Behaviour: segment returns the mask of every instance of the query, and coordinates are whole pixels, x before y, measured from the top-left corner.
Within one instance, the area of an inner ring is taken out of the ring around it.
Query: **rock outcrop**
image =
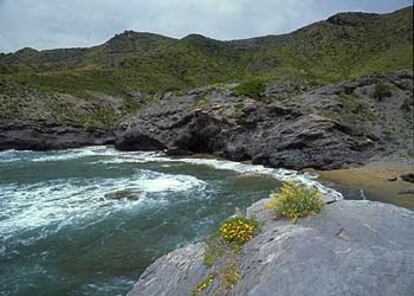
[[[401,175],[400,178],[404,181],[414,183],[414,173],[408,173]]]
[[[190,92],[181,97],[171,97],[162,99],[158,105],[152,105],[141,111],[117,133],[116,147],[122,150],[136,150],[165,149],[172,154],[201,153],[208,153],[236,161],[251,160],[255,163],[271,166],[299,169],[307,167],[326,169],[345,167],[355,164],[361,164],[377,156],[382,156],[412,146],[413,102],[412,96],[413,86],[413,71],[401,71],[393,73],[358,79],[315,89],[294,97],[275,102],[275,98],[266,98],[272,102],[235,95],[231,90],[204,89]],[[386,84],[387,96],[383,99],[378,92],[377,88]]]
[[[112,144],[114,140],[113,130],[117,122],[125,113],[126,108],[121,99],[91,92],[89,98],[85,98],[52,92],[41,92],[27,86],[22,86],[12,81],[0,81],[0,85],[8,91],[0,93],[0,150],[8,149],[43,150],[73,148],[88,145]]]
[[[239,283],[230,291],[226,292],[220,288],[220,274],[216,277],[209,287],[198,295],[272,296],[281,295],[297,296],[310,295],[326,296],[331,295],[387,296],[391,295],[410,296],[414,288],[414,239],[412,231],[414,224],[414,212],[398,207],[377,202],[343,200],[326,205],[318,216],[302,219],[295,225],[286,220],[275,220],[269,211],[263,208],[267,200],[262,200],[248,208],[248,215],[253,216],[264,224],[262,231],[259,235],[245,245],[238,259],[241,275]],[[127,296],[167,296],[190,295],[196,286],[213,272],[220,270],[219,262],[208,268],[203,263],[204,243],[198,243],[174,251],[157,260],[142,274],[134,288],[129,292]]]
[[[12,149],[23,150],[35,150],[39,151],[46,150],[54,150],[72,148],[76,148],[89,145],[98,145],[113,144],[114,140],[114,136],[110,131],[102,129],[79,127],[50,126],[46,125],[35,126],[15,125],[7,125],[9,126],[4,125],[0,130],[0,150]]]

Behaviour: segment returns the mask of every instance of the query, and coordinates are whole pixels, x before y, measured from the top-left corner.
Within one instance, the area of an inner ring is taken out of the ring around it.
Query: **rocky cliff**
[[[275,36],[271,35],[243,40],[221,41],[194,34],[178,39],[153,34],[128,31],[117,35],[101,45],[88,48],[75,48],[38,51],[27,47],[9,55],[0,53],[0,149],[53,149],[114,142],[113,131],[118,130],[117,146],[121,149],[168,149],[171,153],[206,152],[236,160],[252,159],[255,163],[296,168],[308,166],[327,168],[345,166],[351,163],[361,163],[375,155],[398,150],[413,137],[406,125],[410,122],[412,83],[412,71],[372,76],[376,73],[388,73],[413,67],[413,10],[411,6],[388,14],[342,13],[287,34]],[[121,121],[135,129],[120,128]],[[136,121],[127,119],[140,111]]]
[[[89,145],[108,144],[114,142],[113,130],[117,119],[125,113],[125,105],[120,99],[100,94],[91,94],[88,99],[83,99],[76,96],[59,93],[50,93],[39,91],[27,85],[23,87],[17,85],[11,81],[4,81],[0,80],[0,86],[4,91],[0,93],[0,150],[7,149],[26,149],[37,150],[60,149]]]
[[[293,224],[286,220],[275,220],[272,214],[265,207],[267,200],[262,200],[250,207],[247,214],[256,217],[263,225],[261,233],[245,245],[237,259],[241,276],[237,285],[231,290],[223,290],[221,286],[223,262],[219,260],[210,268],[203,263],[203,258],[206,247],[205,243],[199,243],[176,250],[155,261],[140,277],[135,287],[129,292],[127,296],[148,296],[207,295],[268,296],[285,295],[294,296],[313,295],[324,296],[332,295],[387,296],[391,295],[410,296],[414,288],[414,255],[412,230],[414,226],[414,213],[409,210],[376,202],[341,200],[326,205],[318,216],[299,220],[297,224]],[[201,293],[193,293],[198,284],[208,279],[212,279]]]
[[[411,148],[413,141],[413,71],[400,71],[387,74],[366,77],[312,89],[299,91],[298,95],[289,95],[292,91],[290,86],[270,84],[264,92],[268,94],[265,98],[251,98],[238,94],[229,86],[206,88],[192,91],[183,96],[172,95],[161,97],[159,103],[143,109],[133,118],[125,122],[122,129],[117,132],[116,147],[122,150],[167,150],[170,154],[207,153],[237,161],[250,160],[254,163],[277,167],[296,168],[313,167],[325,169],[335,168],[364,163],[376,157],[388,155],[397,151]],[[287,91],[287,97],[282,96]]]

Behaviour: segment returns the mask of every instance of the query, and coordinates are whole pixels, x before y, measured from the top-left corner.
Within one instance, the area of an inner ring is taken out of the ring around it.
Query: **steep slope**
[[[155,34],[127,31],[112,38],[102,45],[89,48],[76,48],[39,51],[25,47],[13,54],[0,54],[0,119],[3,135],[7,129],[8,136],[4,136],[2,148],[13,147],[47,149],[47,139],[39,146],[35,140],[43,137],[33,136],[34,142],[18,145],[21,130],[37,129],[36,135],[47,133],[63,134],[71,129],[91,129],[105,134],[119,128],[119,124],[144,106],[154,104],[167,97],[178,97],[191,89],[209,85],[220,89],[228,88],[237,96],[246,95],[266,103],[289,99],[299,104],[297,96],[325,84],[372,74],[403,69],[413,69],[413,7],[408,7],[389,14],[343,13],[286,35],[261,37],[245,40],[221,41],[193,34],[179,40]],[[304,114],[315,113],[336,121],[339,113],[325,111],[305,110]],[[52,145],[56,148],[71,145],[69,140],[61,145]],[[332,96],[326,100],[339,101],[347,98],[337,99]],[[242,87],[238,90],[233,88],[240,82]],[[356,107],[344,103],[346,109]],[[51,125],[58,129],[49,129]]]
[[[255,163],[273,167],[281,167],[299,169],[310,167],[329,169],[365,163],[375,157],[381,157],[413,147],[413,71],[398,71],[398,72],[371,76],[320,87],[273,103],[263,102],[235,94],[234,90],[216,87],[191,91],[183,96],[164,96],[159,104],[146,106],[134,117],[127,121],[117,134],[116,147],[122,150],[159,150],[166,149],[170,154],[207,153],[237,161],[251,160]]]
[[[76,90],[90,90],[108,92],[106,84],[110,83],[112,92],[118,94],[138,90],[148,92],[172,89],[187,89],[219,82],[226,82],[259,77],[266,80],[292,79],[297,80],[314,80],[322,83],[333,82],[380,72],[411,68],[413,64],[413,10],[411,6],[389,14],[344,13],[333,16],[327,20],[316,23],[289,34],[278,36],[271,36],[227,42],[210,39],[199,35],[191,35],[179,40],[153,34],[128,31],[114,37],[103,45],[90,48],[84,48],[49,50],[39,52],[32,49],[23,49],[14,54],[0,55],[0,74],[7,75],[9,79],[23,81],[37,87],[67,92],[72,92],[76,83]],[[83,81],[95,81],[87,84]]]

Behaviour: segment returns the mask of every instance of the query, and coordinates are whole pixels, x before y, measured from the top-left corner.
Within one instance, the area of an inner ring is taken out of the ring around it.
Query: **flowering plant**
[[[220,235],[221,237],[226,243],[231,244],[241,245],[249,241],[257,234],[258,230],[258,223],[254,219],[250,219],[239,217],[224,221],[221,225],[219,229]]]
[[[316,189],[311,189],[304,185],[293,182],[286,182],[280,191],[271,195],[272,200],[269,202],[268,207],[274,210],[277,216],[288,218],[295,222],[300,218],[307,216],[313,216],[318,214],[325,203],[320,196],[320,192]]]

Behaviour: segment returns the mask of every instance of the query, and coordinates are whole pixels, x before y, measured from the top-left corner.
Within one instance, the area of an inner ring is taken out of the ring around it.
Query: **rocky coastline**
[[[239,40],[216,40],[196,33],[179,39],[146,32],[126,31],[92,47],[41,50],[25,47],[13,53],[0,53],[0,149],[44,151],[111,144],[115,147],[89,147],[81,150],[45,153],[7,151],[1,154],[6,182],[2,189],[6,211],[4,215],[7,243],[4,248],[6,289],[17,295],[45,291],[55,293],[120,295],[131,289],[126,296],[314,296],[412,296],[414,288],[414,120],[413,5],[388,13],[343,12],[283,35],[271,35]],[[257,179],[239,180],[239,173],[245,176],[245,170],[234,170],[231,182],[218,186],[231,189],[228,196],[217,190],[218,203],[211,208],[210,182],[223,179],[222,168],[227,170],[233,163],[218,166],[220,173],[208,182],[193,175],[193,159],[199,155],[213,157],[216,164],[222,159],[259,165],[262,171],[277,171],[269,168],[292,169],[288,176],[298,173],[294,181],[309,177],[303,186],[278,175],[266,188],[280,187],[281,193],[273,193],[275,206],[269,209],[269,199],[257,192]],[[242,200],[243,211],[236,207],[234,217],[224,221],[216,231],[201,241],[200,229],[221,219]],[[178,200],[165,211],[159,211],[158,200]],[[189,163],[175,169],[175,156],[189,156]],[[240,184],[250,189],[251,202],[244,197]],[[191,225],[191,231],[179,238],[183,225]],[[190,244],[165,254],[180,243],[192,240]],[[123,153],[118,151],[163,151],[159,153]],[[142,201],[151,205],[136,216]],[[193,204],[183,207],[183,192]],[[198,215],[176,222],[176,216],[188,218],[190,212]],[[160,192],[149,191],[168,183]],[[194,200],[194,195],[203,195],[204,200]],[[264,198],[245,209],[245,204]],[[199,207],[209,210],[199,216]],[[121,203],[128,206],[117,212]],[[115,212],[120,219],[108,217]]]
[[[193,153],[205,153],[235,161],[249,161],[271,167],[332,169],[356,166],[394,154],[412,152],[413,136],[412,132],[414,107],[413,96],[413,71],[405,70],[390,73],[366,77],[321,87],[304,87],[288,84],[268,84],[262,97],[251,97],[236,93],[232,85],[211,86],[193,90],[185,93],[166,93],[158,95],[155,101],[144,105],[135,115],[127,116],[118,124],[111,122],[110,127],[90,127],[77,123],[64,123],[53,119],[52,113],[47,120],[36,118],[1,118],[0,149],[39,150],[64,149],[90,145],[113,144],[120,150],[163,150],[172,155],[185,155]],[[378,94],[378,85],[387,87],[385,94]]]
[[[0,151],[9,149],[42,151],[51,150],[58,150],[72,148],[77,148],[85,146],[114,144],[115,139],[113,133],[107,130],[79,127],[69,127],[55,126],[47,127],[43,125],[38,127],[32,126],[27,126],[18,124],[6,126],[4,124],[0,134]]]
[[[319,215],[302,219],[295,224],[287,220],[276,220],[266,206],[268,199],[263,199],[248,208],[247,215],[255,218],[263,224],[261,233],[245,245],[238,259],[241,275],[239,283],[230,291],[223,291],[220,287],[220,276],[216,276],[200,295],[242,295],[259,296],[288,295],[292,296],[313,295],[373,295],[382,296],[395,295],[406,296],[411,295],[414,287],[414,260],[412,229],[414,225],[414,212],[403,208],[377,202],[341,200],[327,204]],[[218,274],[224,263],[219,260],[211,267],[207,267],[202,260],[207,246],[203,241],[174,251],[158,259],[141,275],[134,288],[129,292],[127,296],[152,295],[190,295],[196,286],[211,274]]]
[[[231,89],[212,87],[192,91],[182,96],[169,95],[162,98],[158,104],[150,105],[123,123],[122,128],[116,132],[115,147],[121,150],[166,150],[168,154],[177,155],[196,153],[205,153],[235,161],[251,160],[254,164],[262,164],[266,166],[299,169],[310,167],[321,169],[343,168],[362,164],[392,154],[412,149],[413,137],[412,131],[413,119],[413,72],[408,70],[351,80],[306,91],[302,94],[277,101],[267,102],[266,98],[256,99],[234,94]],[[269,85],[266,93],[284,93],[286,86],[276,85]],[[386,86],[386,92],[382,93],[378,90],[379,86]]]

